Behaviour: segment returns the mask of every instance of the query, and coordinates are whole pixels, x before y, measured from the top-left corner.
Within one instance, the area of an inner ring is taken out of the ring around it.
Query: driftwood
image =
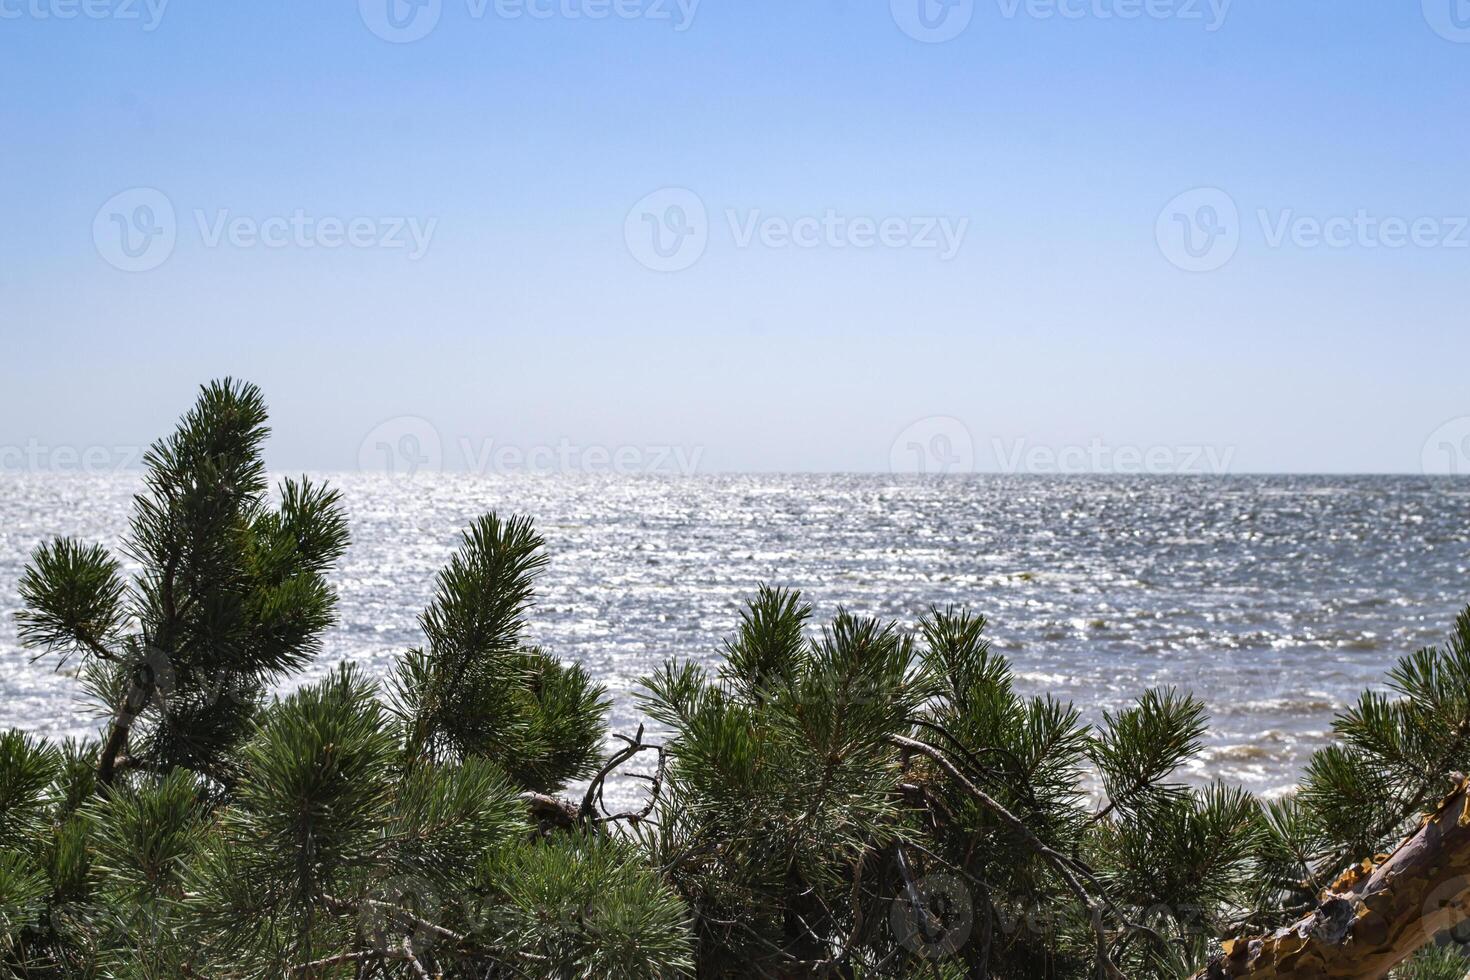
[[[1298,921],[1267,936],[1230,941],[1196,980],[1226,980],[1230,978],[1313,980],[1369,980],[1382,977],[1442,931],[1470,918],[1470,781],[1460,775],[1455,789],[1392,854],[1350,869],[1323,893],[1316,909]]]

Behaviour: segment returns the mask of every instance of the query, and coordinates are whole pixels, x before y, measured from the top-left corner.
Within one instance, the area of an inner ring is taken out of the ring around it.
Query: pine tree
[[[89,686],[112,711],[104,741],[53,747],[13,731],[0,738],[0,965],[29,977],[220,977],[351,976],[370,968],[385,976],[664,976],[692,970],[686,910],[628,841],[607,833],[549,833],[534,817],[538,805],[566,823],[578,811],[547,795],[596,772],[605,731],[606,692],[578,666],[564,665],[525,640],[533,577],[546,561],[530,521],[487,516],[468,529],[421,620],[427,644],[401,657],[388,695],[351,667],[268,704],[268,687],[309,661],[331,619],[333,597],[324,573],[347,544],[337,495],[305,481],[283,483],[275,508],[266,498],[261,456],[266,415],[258,390],[228,382],[209,386],[174,435],[153,447],[127,550],[144,571],[130,584],[104,549],[61,539],[39,548],[23,578],[22,637],[63,664],[80,655]]]
[[[248,730],[269,685],[310,662],[331,619],[336,596],[324,577],[347,545],[347,529],[336,492],[303,479],[282,481],[278,506],[269,502],[261,447],[268,433],[263,397],[256,387],[227,380],[207,386],[171,436],[154,444],[145,456],[145,492],[137,496],[125,553],[142,568],[134,581],[124,581],[118,561],[100,547],[61,537],[38,549],[22,577],[21,640],[64,661],[79,654],[86,683],[111,714],[110,726],[99,753],[98,780],[113,783],[120,765],[162,773],[175,766],[193,770],[221,785],[230,784],[226,755]]]
[[[1318,976],[1380,974],[1470,908],[1470,887],[1451,888],[1444,869],[1470,869],[1470,787],[1453,774],[1470,770],[1470,609],[1458,619],[1447,645],[1410,655],[1335,723],[1337,742],[1315,755],[1299,793],[1265,803],[1229,786],[1190,787],[1178,775],[1201,751],[1207,708],[1186,691],[1150,690],[1094,727],[1056,698],[1023,696],[977,614],[937,607],[910,628],[844,611],[820,625],[800,593],[763,587],[746,607],[717,669],[671,661],[644,679],[640,703],[658,733],[607,734],[607,691],[534,643],[529,619],[545,546],[528,520],[487,515],[467,528],[420,620],[425,642],[398,658],[386,690],[350,664],[282,696],[271,692],[316,654],[334,607],[327,574],[347,542],[337,495],[302,479],[267,495],[261,460],[266,411],[256,389],[228,381],[206,387],[175,433],[152,449],[126,550],[141,571],[130,581],[104,549],[61,538],[39,548],[23,578],[22,637],[62,665],[78,664],[109,713],[102,739],[54,744],[17,732],[0,733],[0,973],[28,978],[527,977],[909,977],[1086,978],[1292,975],[1259,951],[1310,953]],[[1356,935],[1401,888],[1423,901],[1424,934]],[[1446,932],[1393,975],[1428,980],[1464,974],[1454,937]],[[641,758],[644,802],[612,813],[602,790]],[[1415,834],[1387,865],[1360,862]]]

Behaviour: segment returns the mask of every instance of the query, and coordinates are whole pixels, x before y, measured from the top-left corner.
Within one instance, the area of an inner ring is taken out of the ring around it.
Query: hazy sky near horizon
[[[75,452],[111,459],[165,431],[205,379],[231,374],[260,383],[273,409],[272,467],[311,470],[410,465],[788,471],[980,470],[1470,472],[1470,179],[1470,1],[1342,0],[381,0],[223,4],[187,0],[0,0],[0,337],[0,470],[72,467]]]

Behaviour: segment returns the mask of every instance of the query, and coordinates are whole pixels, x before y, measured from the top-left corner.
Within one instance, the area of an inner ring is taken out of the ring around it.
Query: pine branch
[[[903,736],[893,735],[888,740],[899,748],[924,755],[937,765],[973,799],[998,817],[1052,867],[1086,911],[1096,942],[1096,964],[1100,976],[1121,980],[1123,975],[1112,962],[1107,953],[1107,939],[1102,923],[1102,904],[1090,895],[1078,879],[1068,858],[1045,844],[1025,823],[967,779],[940,751],[926,744]]]
[[[20,640],[28,646],[40,648],[45,654],[60,650],[62,666],[73,651],[80,650],[105,662],[116,658],[106,644],[115,640],[122,626],[127,588],[118,563],[99,545],[85,546],[72,539],[58,538],[37,548],[19,580],[22,608],[16,615]]]

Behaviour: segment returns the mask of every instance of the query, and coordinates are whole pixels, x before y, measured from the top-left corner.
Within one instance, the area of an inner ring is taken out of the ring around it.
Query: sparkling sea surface
[[[1291,786],[1310,752],[1325,742],[1333,713],[1382,677],[1397,655],[1442,641],[1456,612],[1470,601],[1470,479],[1404,477],[996,477],[780,476],[628,477],[440,474],[414,480],[356,473],[320,475],[343,490],[354,541],[334,577],[340,592],[339,620],[308,678],[347,658],[381,674],[399,651],[421,642],[416,619],[462,526],[482,511],[531,514],[546,539],[549,557],[530,634],[556,656],[581,662],[614,693],[613,730],[631,732],[639,721],[631,697],[640,676],[670,657],[714,663],[744,600],[762,582],[798,587],[826,618],[839,606],[912,624],[929,604],[961,603],[988,616],[995,646],[1012,660],[1023,690],[1072,700],[1093,720],[1150,686],[1174,685],[1195,691],[1211,708],[1208,748],[1190,776],[1225,779],[1269,795]],[[99,724],[72,680],[29,658],[16,639],[17,582],[28,555],[41,540],[60,533],[117,546],[126,528],[138,472],[0,475],[0,723],[56,736],[92,733]]]

